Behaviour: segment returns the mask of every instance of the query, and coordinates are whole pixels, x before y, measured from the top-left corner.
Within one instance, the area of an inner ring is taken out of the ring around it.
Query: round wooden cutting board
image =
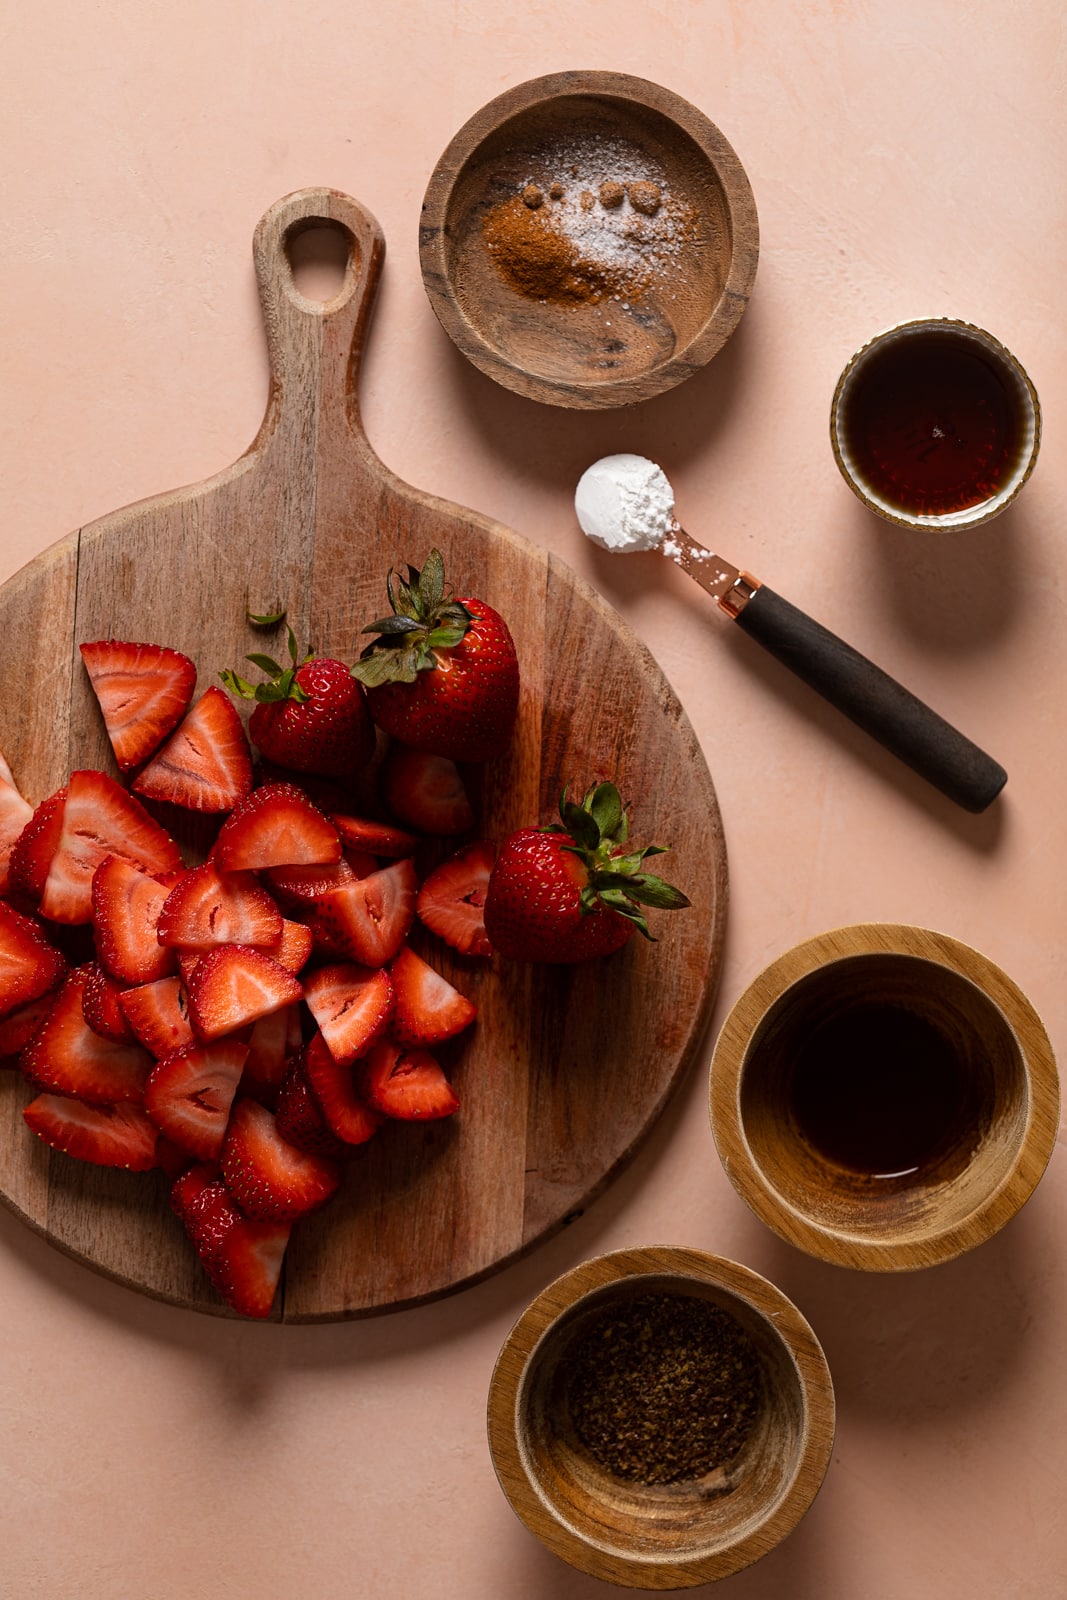
[[[516,640],[523,681],[518,728],[508,756],[468,775],[484,833],[496,837],[554,812],[560,789],[613,775],[632,810],[638,839],[672,846],[663,873],[691,896],[690,910],[653,914],[657,943],[636,938],[613,959],[569,970],[463,960],[427,937],[420,947],[479,1007],[477,1024],[447,1059],[462,1109],[437,1125],[388,1124],[350,1163],[340,1197],[294,1228],[275,1314],[296,1322],[357,1316],[426,1300],[484,1276],[553,1231],[602,1189],[654,1120],[701,1046],[719,975],[728,877],[716,792],[689,722],[655,662],[608,605],[560,562],[500,524],[402,484],[371,451],[358,416],[357,377],[385,245],[375,220],[351,198],[316,188],[284,198],[262,218],[253,244],[270,352],[271,384],[265,420],[250,450],[217,478],[123,508],[62,540],[0,588],[0,628],[8,657],[34,663],[33,694],[0,707],[0,745],[25,796],[36,804],[81,767],[116,771],[77,645],[107,636],[169,644],[189,654],[199,667],[198,693],[264,642],[245,618],[284,607],[300,641],[354,662],[362,624],[382,613],[387,569],[421,563],[436,544],[457,592],[480,595],[506,617]],[[96,1168],[51,1151],[28,1131],[20,1112],[30,1093],[20,1073],[0,1073],[0,1192],[10,1206],[62,1250],[137,1289],[184,1306],[224,1312],[168,1206],[165,1178]],[[349,241],[350,259],[342,291],[325,305],[305,299],[294,284],[286,246],[304,228],[335,226]],[[202,836],[178,836],[189,861],[203,853]]]

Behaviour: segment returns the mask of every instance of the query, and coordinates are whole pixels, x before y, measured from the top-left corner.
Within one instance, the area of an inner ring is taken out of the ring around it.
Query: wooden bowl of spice
[[[834,1393],[822,1349],[801,1313],[774,1285],[744,1266],[688,1248],[651,1247],[618,1251],[585,1262],[546,1288],[519,1319],[500,1352],[489,1391],[488,1425],[490,1449],[500,1484],[517,1515],[548,1548],[576,1568],[617,1585],[655,1590],[691,1587],[728,1576],[767,1553],[794,1528],[814,1499],[828,1466],[834,1433]]]
[[[729,1179],[756,1214],[780,1236],[808,1253],[841,1266],[876,1271],[912,1270],[940,1264],[984,1242],[1016,1214],[1039,1182],[1056,1143],[1059,1111],[1058,1075],[1049,1038],[1032,1006],[1014,982],[983,954],[944,934],[904,924],[868,923],[835,929],[793,947],[760,973],[731,1009],[714,1048],[710,1078],[710,1114],[715,1141]]]
[[[422,208],[420,254],[424,285],[437,316],[463,355],[497,382],[529,398],[568,408],[604,409],[642,401],[668,390],[702,367],[724,346],[746,307],[758,260],[758,222],[750,184],[733,147],[701,111],[670,91],[640,78],[611,72],[571,71],[531,80],[502,94],[476,113],[452,139],[430,179]]]

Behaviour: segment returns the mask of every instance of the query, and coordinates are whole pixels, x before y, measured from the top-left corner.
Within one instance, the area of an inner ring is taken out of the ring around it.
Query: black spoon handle
[[[880,668],[772,590],[761,584],[736,614],[736,624],[825,699],[926,780],[967,811],[977,814],[989,807],[1008,779],[1004,768]]]

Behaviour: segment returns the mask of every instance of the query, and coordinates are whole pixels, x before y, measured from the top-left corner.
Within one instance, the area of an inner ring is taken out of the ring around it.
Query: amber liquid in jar
[[[800,1133],[827,1160],[854,1173],[880,1180],[913,1178],[932,1166],[960,1137],[969,1099],[961,1066],[947,1039],[929,1022],[899,1006],[874,1004],[852,1008],[818,1025],[804,1042],[794,1063],[790,1092],[791,1110]]]
[[[978,343],[951,333],[931,329],[889,340],[866,358],[849,390],[843,418],[843,440],[858,480],[891,508],[908,515],[942,516],[970,509],[998,495],[1014,472],[1023,448],[1023,424],[1016,398],[995,364]]]

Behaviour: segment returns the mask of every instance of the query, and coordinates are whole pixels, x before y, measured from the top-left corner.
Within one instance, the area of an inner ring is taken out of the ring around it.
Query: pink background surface
[[[0,1210],[0,1525],[4,1595],[133,1600],[284,1595],[583,1600],[606,1591],[542,1550],[498,1491],[484,1437],[486,1385],[505,1332],[543,1284],[589,1254],[634,1243],[685,1243],[735,1258],[767,1274],[798,1302],[824,1344],[838,1390],[838,1443],[823,1491],[799,1529],[763,1562],[716,1587],[729,1600],[1059,1599],[1067,1589],[1066,1173],[1060,1148],[1031,1203],[993,1242],[951,1266],[900,1279],[836,1272],[780,1244],[750,1215],[721,1172],[707,1125],[706,1066],[718,1023],[754,974],[789,945],[844,922],[894,919],[938,928],[980,948],[1023,986],[1060,1049],[1067,1034],[1062,902],[1067,875],[1063,709],[1067,675],[1063,548],[1067,366],[1062,311],[1067,30],[1058,4],[720,0],[543,0],[506,18],[497,0],[355,2],[42,3],[7,13],[2,121],[2,579],[72,528],[139,497],[208,476],[244,452],[262,417],[267,372],[249,246],[262,211],[291,189],[325,183],[354,194],[382,222],[389,250],[361,398],[369,437],[388,465],[412,483],[496,517],[558,553],[618,607],[664,667],[696,728],[715,780],[729,844],[732,902],[717,1016],[697,1069],[628,1170],[581,1219],[519,1264],[455,1298],[371,1322],[299,1328],[241,1325],[157,1305],[68,1261]],[[632,71],[681,92],[723,129],[746,165],[761,216],[762,256],[751,306],[732,342],[704,373],[659,401],[600,417],[552,411],[506,393],[461,360],[435,321],[421,286],[415,240],[424,184],[453,131],[485,101],[524,78],[577,66]],[[877,522],[852,498],[832,463],[826,424],[834,379],[851,352],[880,326],[923,313],[959,315],[989,328],[1018,354],[1039,388],[1047,430],[1035,478],[1005,517],[972,536],[911,535]],[[599,455],[627,448],[664,463],[686,526],[857,644],[1005,763],[1010,785],[989,815],[969,819],[905,772],[731,629],[692,584],[653,558],[609,559],[582,540],[571,509],[575,479]],[[5,659],[5,694],[34,692]]]

